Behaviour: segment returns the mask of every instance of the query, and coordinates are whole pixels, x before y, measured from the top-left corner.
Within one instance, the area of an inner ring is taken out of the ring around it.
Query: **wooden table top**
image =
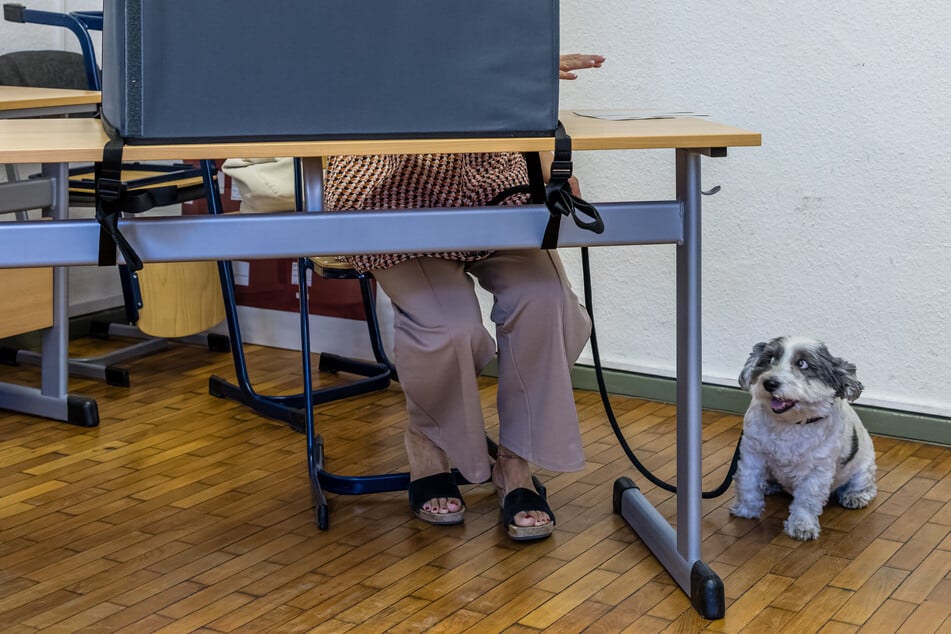
[[[0,111],[79,105],[91,105],[100,103],[101,97],[99,91],[7,86],[0,85]]]
[[[368,139],[352,140],[209,143],[147,145],[127,145],[123,154],[125,160],[173,160],[240,157],[244,158],[293,156],[297,157],[384,154],[486,152],[549,150],[553,148],[553,138],[464,138],[460,139]],[[578,116],[569,112],[561,112],[561,119],[572,140],[573,150],[606,150],[684,148],[696,149],[761,145],[761,134],[714,122],[704,118],[685,118],[612,121]],[[99,120],[88,118],[70,119],[22,119],[0,120],[0,163],[77,162],[101,160],[103,147],[108,139]]]

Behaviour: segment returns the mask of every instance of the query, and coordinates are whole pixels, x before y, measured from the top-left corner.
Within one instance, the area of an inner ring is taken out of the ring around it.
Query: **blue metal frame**
[[[72,32],[78,39],[85,65],[88,86],[90,90],[101,90],[101,79],[94,47],[89,30],[102,30],[102,12],[84,12],[62,13],[31,9],[19,4],[4,4],[4,19],[8,21],[53,26],[65,28]]]

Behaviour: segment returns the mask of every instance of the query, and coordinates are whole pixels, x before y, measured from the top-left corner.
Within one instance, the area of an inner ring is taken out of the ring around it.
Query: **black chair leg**
[[[356,360],[325,353],[320,354],[319,371],[354,373],[361,378],[328,387],[307,390],[291,395],[264,395],[256,392],[249,376],[238,316],[234,288],[234,278],[230,262],[219,262],[218,266],[236,378],[235,384],[214,374],[209,379],[209,394],[239,402],[264,416],[287,423],[294,431],[305,432],[306,413],[316,405],[388,388],[392,375],[392,369],[379,342],[379,330],[372,304],[367,304],[368,322],[372,320],[375,334],[370,338],[376,355],[382,355],[383,360],[375,363]],[[220,192],[214,182],[214,161],[205,160],[200,163],[210,214],[223,214]],[[311,262],[302,259],[299,273],[304,275]],[[300,287],[302,297],[306,299],[306,285]],[[301,311],[308,310],[305,302]]]

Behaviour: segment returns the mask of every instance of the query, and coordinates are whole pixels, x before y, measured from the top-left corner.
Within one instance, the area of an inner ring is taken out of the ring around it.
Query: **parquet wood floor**
[[[89,430],[0,410],[0,632],[702,632],[951,632],[951,449],[877,437],[880,496],[866,510],[825,509],[819,541],[800,544],[781,533],[789,499],[772,496],[762,521],[734,519],[727,511],[733,492],[703,503],[703,557],[724,580],[728,609],[723,620],[703,621],[623,519],[612,513],[612,484],[619,476],[631,476],[666,516],[674,515],[673,497],[649,485],[628,463],[609,428],[596,393],[577,391],[588,464],[582,473],[541,473],[559,521],[555,537],[529,546],[512,543],[498,524],[497,496],[488,484],[463,488],[468,508],[464,526],[436,528],[411,517],[404,493],[331,497],[330,530],[320,531],[314,523],[302,436],[239,405],[208,396],[208,375],[233,376],[230,356],[176,344],[165,352],[129,363],[133,387],[119,388],[74,378],[71,390],[98,399],[102,424]],[[344,475],[406,470],[402,445],[403,398],[397,385],[388,390],[320,407],[316,425],[326,441],[327,469]],[[674,406],[617,396],[612,400],[627,437],[645,464],[667,479],[674,477]],[[704,488],[720,484],[740,431],[740,417],[710,411],[704,413]],[[263,394],[296,392],[300,366],[295,353],[249,346],[252,377]],[[38,384],[38,369],[0,367],[0,379]],[[481,388],[490,431],[494,422],[494,381],[484,378]]]

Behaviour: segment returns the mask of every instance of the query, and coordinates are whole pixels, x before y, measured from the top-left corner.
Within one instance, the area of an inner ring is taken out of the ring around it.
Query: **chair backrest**
[[[85,62],[82,55],[78,53],[58,50],[31,50],[13,52],[0,55],[0,85],[88,90]]]

